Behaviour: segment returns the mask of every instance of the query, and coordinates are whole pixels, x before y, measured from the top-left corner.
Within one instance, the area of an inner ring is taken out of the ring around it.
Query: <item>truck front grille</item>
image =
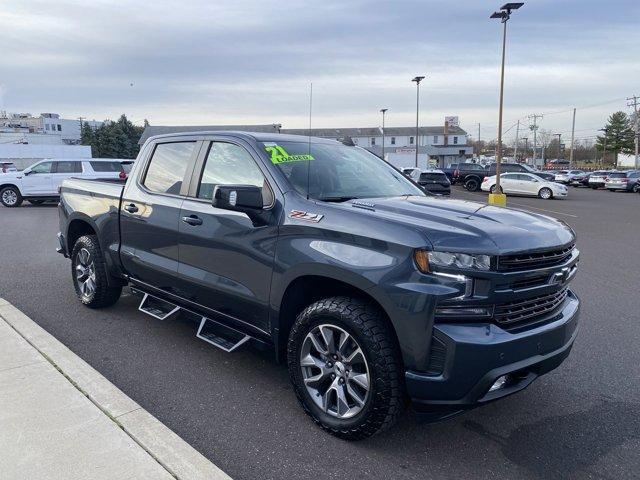
[[[565,288],[557,292],[550,294],[535,297],[524,300],[496,305],[494,311],[494,319],[498,324],[507,326],[518,325],[537,319],[552,312],[562,305],[567,296],[568,290]]]
[[[498,258],[498,271],[528,270],[547,267],[559,264],[565,261],[572,255],[575,245],[573,244],[564,248],[532,253],[502,256]]]

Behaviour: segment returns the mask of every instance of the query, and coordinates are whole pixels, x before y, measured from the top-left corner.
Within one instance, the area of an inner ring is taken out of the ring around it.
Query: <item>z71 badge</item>
[[[317,223],[323,218],[324,215],[311,213],[303,211],[296,210],[292,210],[289,215],[290,218],[293,218],[312,222]]]

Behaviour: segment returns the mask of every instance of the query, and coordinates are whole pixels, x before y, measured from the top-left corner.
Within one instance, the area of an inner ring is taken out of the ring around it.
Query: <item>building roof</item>
[[[385,136],[411,136],[415,135],[416,129],[415,127],[385,127]],[[419,134],[427,136],[432,135],[444,135],[444,126],[423,126],[419,128]],[[454,127],[450,126],[448,129],[448,135],[467,135],[466,131],[459,127]]]
[[[224,125],[192,126],[147,126],[142,134],[138,143],[142,145],[149,137],[157,135],[172,133],[194,132],[211,131],[240,131],[266,133],[279,133],[280,126],[277,124],[271,124],[269,125]]]
[[[360,128],[330,128],[302,129],[282,129],[281,132],[290,134],[323,137],[337,138],[346,136],[353,137],[374,137],[383,135],[381,127],[362,127]],[[385,127],[385,136],[411,136],[415,135],[416,127]],[[419,128],[419,133],[423,136],[444,134],[444,126],[424,126]],[[448,134],[455,135],[464,135],[468,133],[459,127],[449,127]]]

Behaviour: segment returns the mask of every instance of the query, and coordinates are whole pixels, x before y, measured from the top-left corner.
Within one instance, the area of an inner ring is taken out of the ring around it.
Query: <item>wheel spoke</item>
[[[335,343],[334,332],[330,327],[324,326],[320,326],[320,332],[324,341],[326,346],[327,352],[331,353],[335,353],[336,351]]]
[[[346,396],[346,389],[344,385],[337,385],[336,389],[337,403],[337,412],[339,416],[344,416],[348,412],[350,408]]]
[[[354,363],[354,362],[359,356],[363,358],[364,358],[361,349],[358,347],[344,360],[348,363]]]
[[[343,354],[345,346],[346,346],[350,338],[349,334],[343,331],[340,334],[338,349],[338,353],[339,351],[342,355]]]
[[[346,389],[349,395],[360,407],[364,406],[365,402],[364,398],[349,384],[347,384]]]
[[[358,385],[367,392],[369,389],[369,382],[368,375],[365,373],[362,374],[358,374],[354,375],[349,378],[349,382],[352,382]]]
[[[306,367],[316,367],[321,369],[325,368],[325,362],[315,357],[309,353],[308,355],[301,359],[300,364],[301,366]]]
[[[308,338],[312,343],[317,352],[323,354],[327,354],[328,352],[320,343],[315,334],[311,333],[312,334],[309,334]]]

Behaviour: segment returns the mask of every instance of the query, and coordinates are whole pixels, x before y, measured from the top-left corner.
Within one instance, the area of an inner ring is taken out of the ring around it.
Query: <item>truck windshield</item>
[[[358,147],[329,144],[285,141],[281,142],[264,142],[262,145],[271,161],[284,175],[295,190],[301,194],[318,200],[339,202],[359,198],[373,198],[411,195],[424,196],[426,194],[383,160],[367,151]]]

